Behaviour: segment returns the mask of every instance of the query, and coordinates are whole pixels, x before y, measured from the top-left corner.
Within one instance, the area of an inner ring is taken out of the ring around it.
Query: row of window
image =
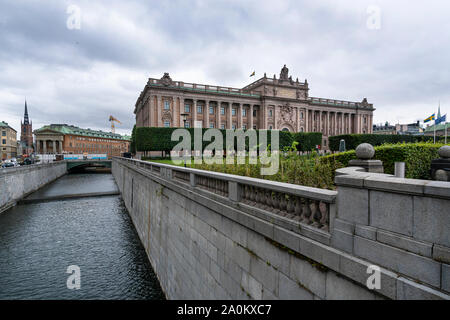
[[[186,128],[190,128],[191,126],[190,121],[185,121],[184,126]],[[171,127],[171,125],[170,121],[165,121],[164,123],[164,127]],[[209,128],[215,128],[215,123],[210,121]],[[221,125],[221,129],[226,129],[226,126],[223,122]],[[237,127],[237,125],[236,124],[232,124],[232,128],[234,131]],[[246,126],[245,123],[242,127],[245,131],[247,128],[247,124]],[[255,126],[254,124],[253,129],[256,129],[256,125]]]
[[[202,114],[203,112],[203,106],[197,106],[197,112],[198,114]],[[190,113],[191,107],[190,105],[186,104],[185,107],[185,113]],[[213,115],[214,113],[214,107],[210,106],[209,109],[209,114]],[[245,118],[247,115],[247,109],[243,108],[245,109],[242,109],[242,114]],[[225,115],[225,108],[223,107],[220,108],[220,113],[221,115]],[[232,116],[236,116],[237,109],[236,108],[232,108]],[[256,117],[256,110],[253,110],[253,116]]]
[[[75,140],[84,141],[101,142],[113,143],[117,142],[116,140],[102,139],[94,138],[90,138],[77,136],[76,135]],[[74,137],[70,136],[68,137],[71,139]]]

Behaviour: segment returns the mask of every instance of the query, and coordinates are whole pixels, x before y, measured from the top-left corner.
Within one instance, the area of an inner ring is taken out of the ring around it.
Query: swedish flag
[[[425,119],[424,118],[424,123],[426,123],[430,121],[435,120],[435,114],[432,114],[431,116]]]
[[[250,77],[255,76],[255,71],[253,71],[251,75],[250,76]]]

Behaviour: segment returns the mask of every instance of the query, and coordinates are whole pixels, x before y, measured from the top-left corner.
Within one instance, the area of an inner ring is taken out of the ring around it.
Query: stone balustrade
[[[302,233],[309,235],[320,232],[312,237],[325,243],[329,243],[330,214],[334,213],[337,192],[328,190],[246,177],[181,167],[153,162],[122,158],[118,161],[124,161],[129,165],[145,168],[151,173],[155,173],[171,181],[181,182],[184,188],[204,191],[215,194],[239,206],[250,213],[285,227],[295,232]],[[273,220],[274,216],[278,219]]]
[[[254,97],[259,97],[261,93],[254,91],[236,88],[210,85],[201,84],[193,83],[188,83],[180,81],[173,81],[171,87],[171,88],[175,87],[176,88],[182,89],[199,91],[208,92],[215,92],[220,93],[240,95]],[[149,78],[148,81],[148,85],[153,86],[161,86],[161,79]]]
[[[338,190],[333,191],[163,164],[122,158],[114,158],[112,171],[142,242],[168,298],[218,299],[450,299],[450,183],[399,178],[381,173],[367,172],[372,168],[352,167],[337,169],[335,182]],[[380,272],[380,288],[367,288],[369,269],[375,266]],[[369,159],[360,159],[360,163],[373,161]]]

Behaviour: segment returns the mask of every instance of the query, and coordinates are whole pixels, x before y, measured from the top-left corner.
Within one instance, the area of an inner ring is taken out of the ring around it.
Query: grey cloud
[[[256,69],[257,76],[278,74],[281,66],[287,64],[294,78],[308,78],[313,96],[359,101],[365,96],[376,105],[375,122],[393,121],[408,122],[432,113],[440,98],[443,111],[450,101],[448,89],[450,82],[450,42],[449,3],[432,0],[424,3],[405,1],[324,1],[271,1],[117,1],[0,1],[0,108],[8,121],[17,129],[23,112],[23,99],[27,96],[30,115],[36,126],[56,122],[64,122],[86,127],[109,130],[107,118],[111,113],[124,122],[117,129],[130,132],[134,123],[133,106],[148,77],[160,77],[163,72],[170,72],[174,79],[239,87],[250,83],[249,73]],[[82,30],[66,29],[67,5],[74,3],[82,9]],[[382,9],[382,26],[379,31],[366,29],[367,7],[374,3]]]

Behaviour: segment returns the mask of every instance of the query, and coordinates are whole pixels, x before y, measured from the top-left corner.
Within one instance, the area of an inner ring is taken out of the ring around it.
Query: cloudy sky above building
[[[311,96],[356,101],[360,101],[365,97],[376,106],[374,122],[406,123],[424,119],[436,111],[439,100],[444,113],[450,108],[450,3],[441,0],[417,1],[345,1],[341,0],[275,1],[192,0],[148,1],[62,1],[6,1],[0,0],[0,119],[8,122],[19,132],[26,97],[34,129],[50,123],[68,123],[87,128],[109,130],[108,118],[110,113],[123,122],[116,127],[118,133],[130,133],[135,120],[133,112],[135,102],[148,77],[160,78],[167,71],[174,80],[237,87],[242,87],[256,79],[248,77],[255,70],[257,77],[278,75],[283,64],[287,65],[293,78],[308,79]],[[73,5],[80,10],[80,29],[75,28]]]

